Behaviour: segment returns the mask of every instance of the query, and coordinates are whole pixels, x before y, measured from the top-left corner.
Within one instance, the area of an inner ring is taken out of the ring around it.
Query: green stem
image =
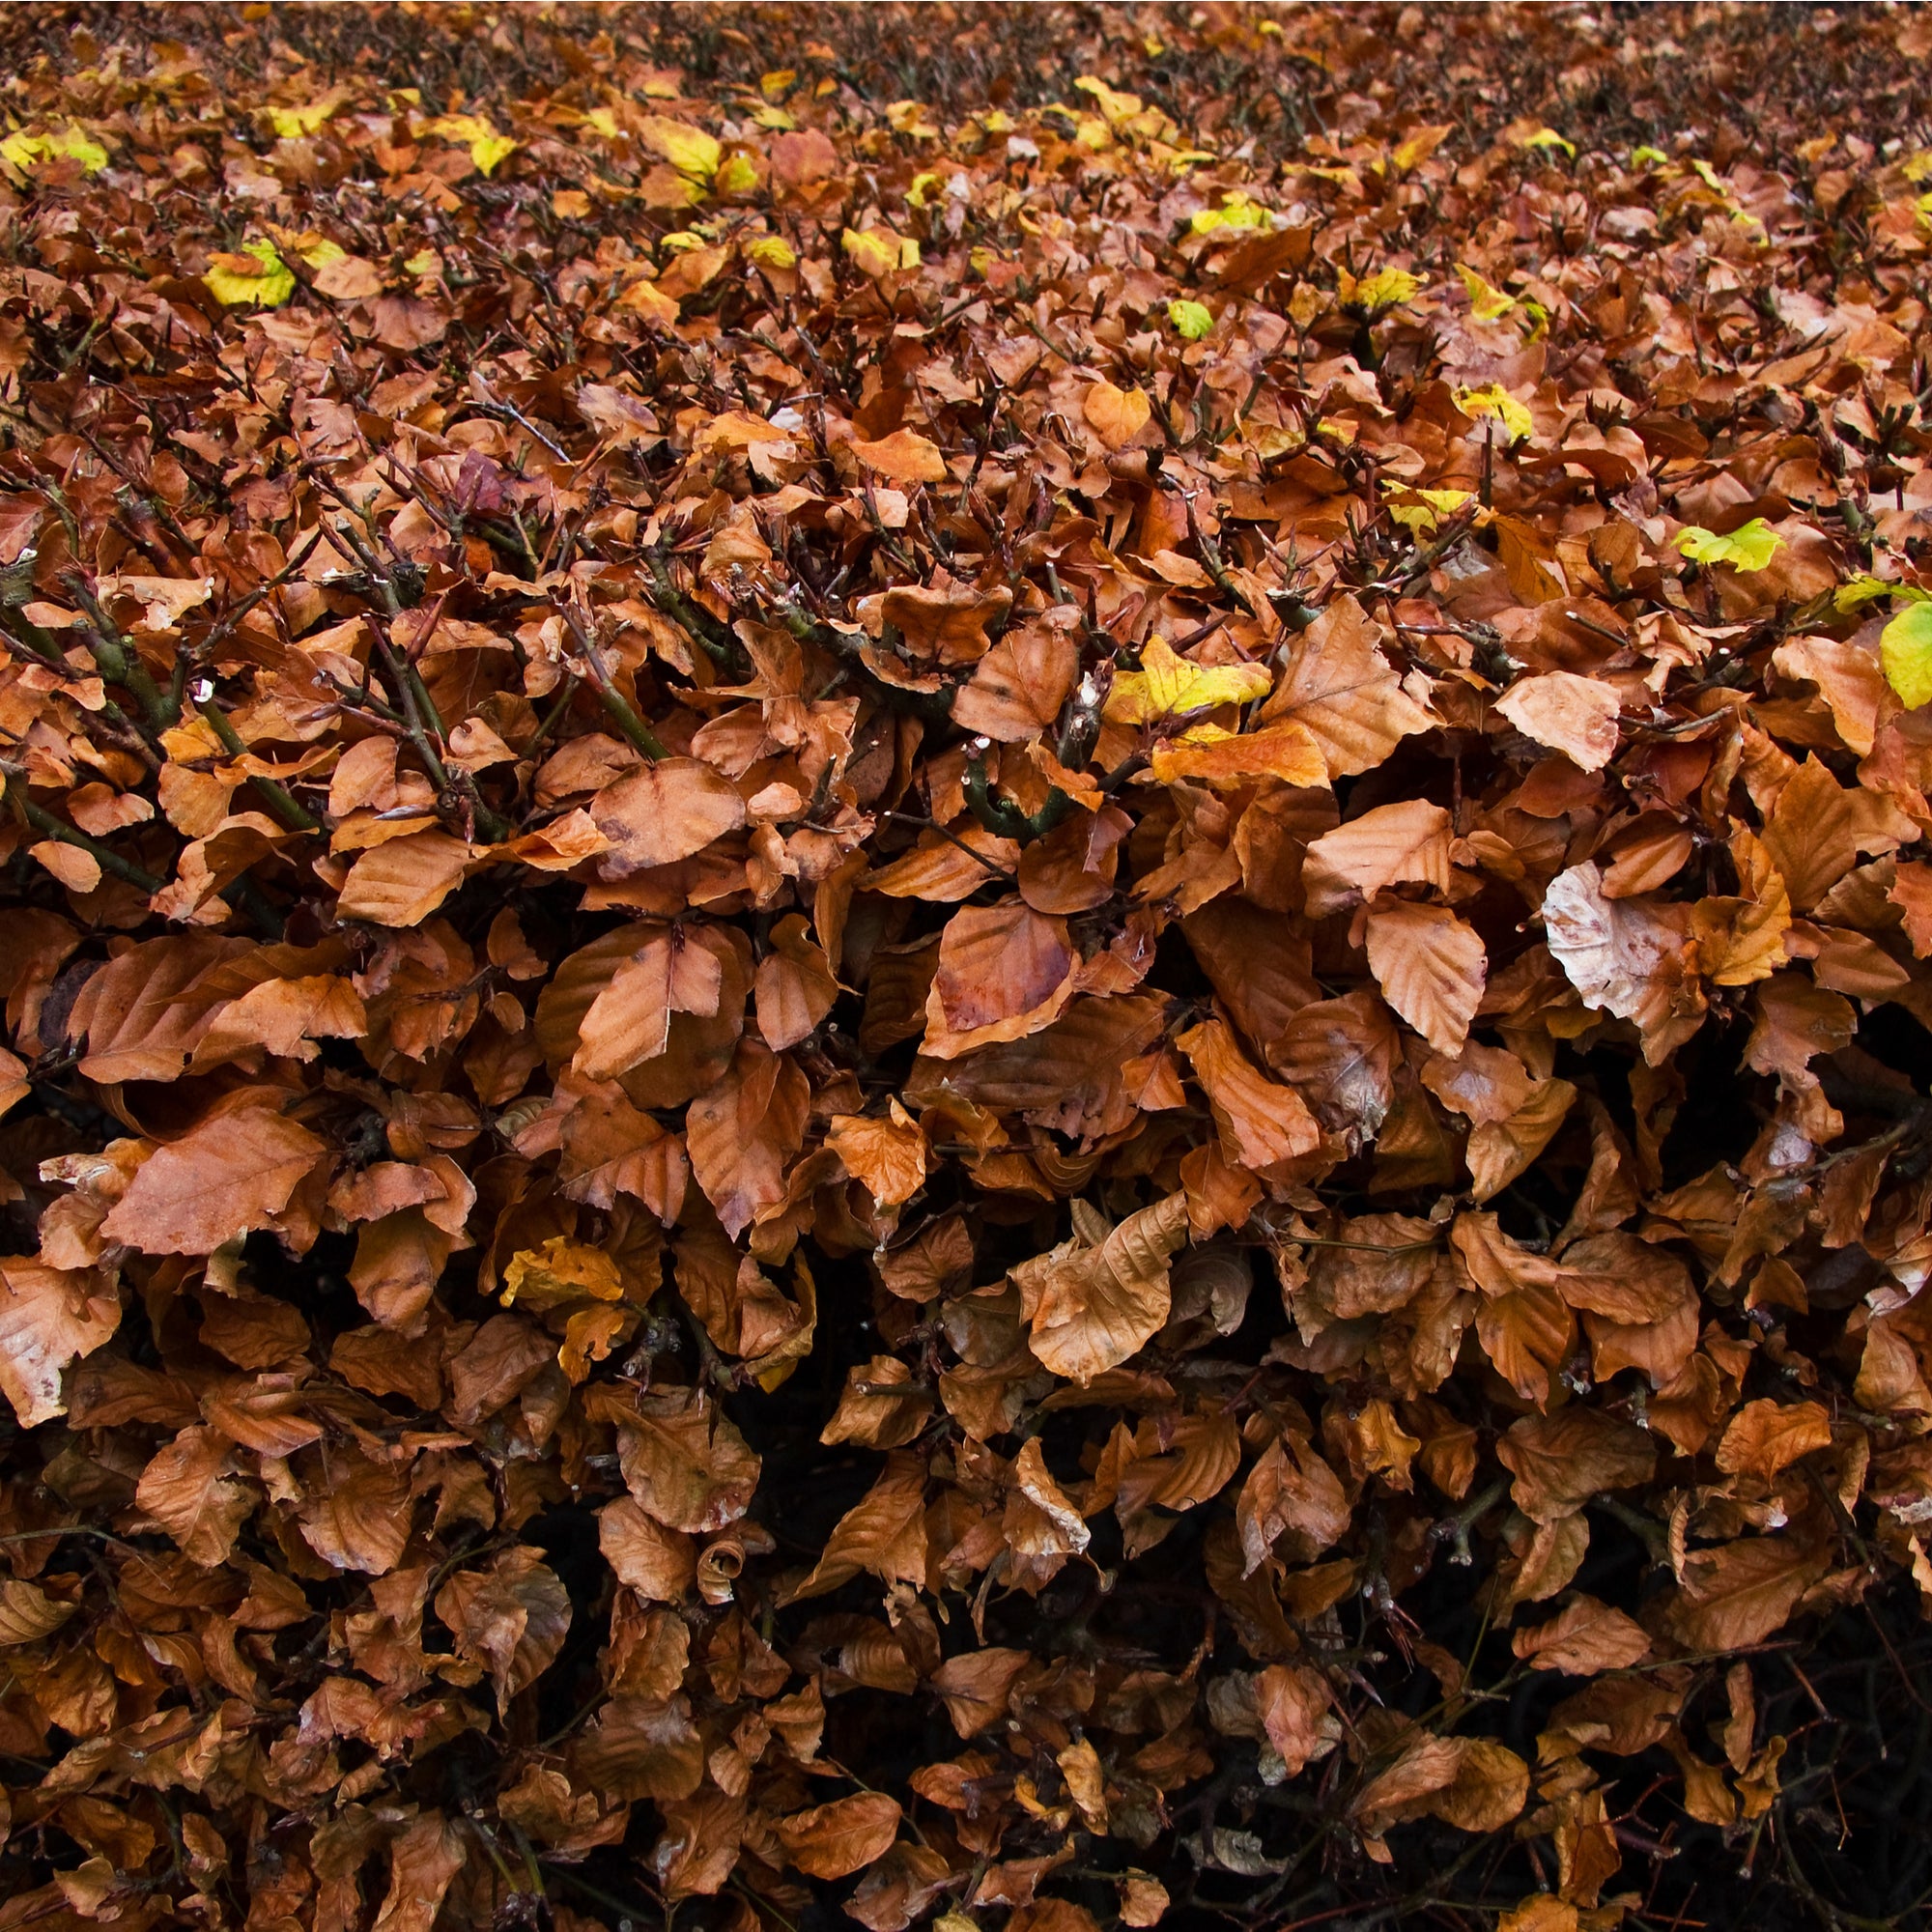
[[[1046,835],[1064,818],[1075,801],[1058,786],[1052,788],[1039,811],[1029,814],[1007,801],[994,798],[982,758],[975,756],[967,766],[963,784],[968,804],[980,825],[998,836],[1013,838],[1023,846]]]
[[[69,576],[67,582],[89,618],[86,632],[90,652],[105,680],[120,684],[134,695],[154,730],[165,730],[179,722],[179,712],[156,685],[135,647],[121,635],[92,590],[76,573]]]
[[[575,606],[565,606],[562,612],[579,645],[605,709],[631,744],[653,762],[671,754],[614,685],[589,623],[584,620]]]
[[[743,657],[727,627],[689,600],[674,584],[659,554],[650,552],[646,557],[655,603],[723,668],[736,670],[743,668]]]
[[[28,825],[51,838],[83,851],[94,858],[102,870],[152,894],[162,890],[164,882],[120,855],[110,847],[59,819],[33,802],[17,780],[8,780],[6,798],[24,817]]]
[[[305,833],[320,832],[323,828],[320,821],[297,801],[289,790],[277,781],[252,775],[249,781],[262,796],[276,818],[289,830]],[[198,710],[232,757],[247,755],[248,749],[227,717],[213,699],[198,704]]]

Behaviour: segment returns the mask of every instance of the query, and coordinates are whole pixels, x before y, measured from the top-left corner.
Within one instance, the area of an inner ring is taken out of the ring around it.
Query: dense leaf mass
[[[1908,1924],[1932,1889],[1932,1726],[1919,1604],[1932,1604],[1932,476],[1928,17],[1909,9],[11,9],[0,158],[0,714],[6,1047],[0,1051],[0,1926],[329,1932],[678,1924],[701,1932],[1097,1932],[1101,1926]]]

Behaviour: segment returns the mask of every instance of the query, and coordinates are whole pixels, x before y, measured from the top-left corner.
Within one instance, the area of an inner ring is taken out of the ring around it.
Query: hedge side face
[[[0,156],[0,1925],[278,1928],[1109,1929],[1113,1926],[1908,1924],[1927,1894],[1932,1364],[1932,717],[1925,20],[1914,14],[1239,9],[270,9],[12,12]]]

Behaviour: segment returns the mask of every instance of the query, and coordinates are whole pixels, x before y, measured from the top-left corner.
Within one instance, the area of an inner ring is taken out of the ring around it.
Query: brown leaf
[[[206,1255],[242,1235],[268,1226],[286,1206],[302,1178],[326,1152],[325,1144],[300,1124],[264,1105],[219,1113],[150,1156],[101,1226],[106,1238],[154,1254]]]
[[[870,628],[875,609],[879,625],[891,625],[917,655],[951,665],[976,662],[989,649],[986,625],[1002,621],[1012,605],[1012,593],[1003,584],[987,591],[962,582],[953,585],[903,586],[886,592],[876,600],[861,599],[855,609]],[[926,468],[938,468],[938,474],[903,480],[944,481],[945,469],[928,459]]]
[[[1079,675],[1079,650],[1067,628],[1048,621],[1028,621],[1011,627],[980,657],[971,679],[960,689],[952,703],[952,720],[962,729],[1007,744],[1036,738],[1055,722]]]
[[[881,1793],[864,1792],[797,1812],[777,1821],[776,1832],[787,1859],[802,1871],[823,1880],[841,1879],[876,1861],[894,1841],[902,1813],[896,1802]]]
[[[994,1647],[963,1652],[947,1661],[931,1677],[932,1687],[945,1703],[958,1736],[969,1739],[998,1722],[1006,1714],[1009,1692],[1019,1675],[1034,1662],[1030,1653],[1012,1648]]]
[[[533,1548],[518,1544],[500,1552],[485,1570],[456,1572],[436,1595],[436,1612],[452,1634],[458,1653],[484,1665],[495,1687],[499,1712],[507,1709],[510,1699],[536,1680],[557,1656],[573,1617],[569,1594]]]
[[[668,1050],[672,1011],[706,1016],[717,1013],[723,985],[719,956],[704,947],[689,944],[682,928],[673,927],[647,940],[631,958],[622,964],[591,1003],[582,1021],[572,1069],[586,1080],[606,1080]]]
[[[226,1562],[240,1528],[254,1509],[259,1493],[238,1474],[232,1442],[213,1429],[195,1427],[185,1430],[153,1457],[142,1473],[134,1494],[137,1506],[164,1529],[192,1562],[206,1569]]]
[[[1436,1051],[1454,1057],[1462,1051],[1484,990],[1487,963],[1484,944],[1474,930],[1445,908],[1384,899],[1370,911],[1367,923],[1367,949],[1371,968],[1390,1007],[1423,1036]]]
[[[874,1448],[900,1447],[918,1435],[931,1411],[931,1392],[913,1381],[911,1369],[895,1355],[876,1355],[850,1370],[836,1412],[818,1437],[826,1445],[851,1440]]]
[[[795,915],[780,921],[771,932],[771,950],[759,964],[753,983],[758,1029],[767,1045],[778,1053],[808,1038],[831,1011],[839,990],[825,952],[808,937],[805,922]]]
[[[447,1890],[469,1857],[462,1832],[440,1811],[428,1809],[412,1818],[391,1849],[391,1882],[371,1932],[430,1932]]]
[[[643,1506],[625,1494],[597,1512],[597,1545],[618,1582],[660,1604],[677,1604],[697,1577],[697,1559],[690,1539],[678,1530],[668,1530]]]
[[[1747,1474],[1768,1485],[1788,1465],[1814,1451],[1832,1446],[1830,1416],[1822,1405],[1807,1401],[1786,1404],[1766,1398],[1747,1404],[1733,1416],[1716,1451],[1718,1468],[1728,1474]]]
[[[249,1046],[262,1046],[272,1055],[308,1061],[318,1057],[314,1041],[324,1037],[358,1038],[368,1031],[368,1017],[363,1003],[347,979],[322,975],[265,980],[218,1010],[195,1050],[192,1064],[197,1070],[235,1057]]]
[[[667,1527],[699,1535],[717,1531],[744,1516],[756,1486],[761,1463],[735,1428],[701,1390],[673,1388],[627,1399],[601,1389],[592,1396],[592,1410],[616,1425],[619,1457],[630,1492],[649,1515]]]
[[[729,1235],[737,1236],[761,1210],[784,1197],[784,1163],[802,1143],[810,1095],[805,1076],[787,1056],[771,1054],[759,1041],[741,1039],[729,1072],[691,1103],[687,1116],[687,1145],[692,1170]]]
[[[1518,1508],[1534,1521],[1548,1522],[1575,1513],[1597,1494],[1646,1483],[1655,1471],[1656,1450],[1648,1434],[1640,1428],[1574,1405],[1553,1414],[1520,1417],[1495,1445],[1498,1458],[1513,1474],[1512,1496]]]
[[[1684,1559],[1682,1587],[1668,1609],[1670,1633],[1683,1644],[1699,1651],[1723,1652],[1760,1643],[1781,1627],[1804,1593],[1827,1572],[1828,1560],[1792,1536],[1745,1537],[1712,1548],[1691,1550]]]
[[[326,1478],[303,1501],[298,1512],[304,1541],[324,1561],[334,1567],[382,1577],[393,1569],[403,1556],[411,1532],[411,1500],[406,1473],[394,1465],[358,1457],[347,1458],[333,1458]]]
[[[1545,894],[1543,910],[1549,950],[1586,1005],[1635,1022],[1641,1034],[1645,1060],[1654,1066],[1698,1029],[1705,1011],[1705,997],[1699,986],[1681,907],[1660,905],[1646,897],[1609,899],[1603,894],[1601,869],[1587,861],[1558,875]]]
[[[920,1127],[895,1098],[890,1100],[887,1119],[836,1115],[829,1123],[826,1145],[838,1153],[848,1173],[864,1183],[881,1208],[896,1208],[912,1198],[923,1185],[928,1170],[927,1143]]]
[[[384,926],[404,928],[417,926],[437,910],[461,882],[479,855],[463,840],[441,831],[424,830],[384,842],[361,855],[349,872],[336,904],[339,916]]]
[[[17,1256],[0,1260],[0,1388],[7,1396],[22,1430],[66,1413],[62,1390],[63,1373],[75,1359],[89,1355],[115,1336],[122,1315],[120,1293],[99,1275],[88,1271],[71,1272]]]
[[[928,439],[901,428],[875,441],[855,440],[851,445],[854,455],[868,469],[894,484],[940,483],[945,481],[948,473],[942,451]]]
[[[1187,1239],[1188,1222],[1185,1195],[1177,1192],[1126,1218],[1093,1244],[1076,1236],[1012,1269],[1011,1278],[1020,1289],[1024,1318],[1030,1323],[1033,1353],[1051,1372],[1083,1383],[1124,1361],[1165,1323],[1171,1307],[1168,1261]]]
[[[1266,1559],[1274,1543],[1286,1531],[1293,1531],[1306,1559],[1321,1554],[1347,1534],[1351,1519],[1347,1496],[1333,1471],[1305,1439],[1290,1432],[1271,1443],[1252,1469],[1236,1502],[1236,1517],[1246,1575],[1252,1575]]]
[[[838,1520],[813,1571],[788,1592],[786,1602],[824,1594],[864,1572],[870,1572],[889,1585],[902,1579],[922,1588],[926,1578],[927,1559],[924,1519],[925,1467],[922,1457],[895,1449],[869,1492]]]
[[[1410,800],[1375,808],[1309,843],[1302,872],[1309,917],[1316,918],[1371,899],[1383,888],[1413,882],[1446,894],[1451,882],[1449,813],[1428,801]]]
[[[1255,1684],[1256,1704],[1269,1745],[1283,1761],[1288,1777],[1295,1776],[1313,1760],[1326,1753],[1341,1736],[1341,1725],[1331,1712],[1332,1692],[1323,1675],[1304,1663],[1273,1664],[1260,1673]]]
[[[1649,1634],[1630,1617],[1591,1597],[1578,1594],[1553,1620],[1513,1633],[1512,1642],[1516,1657],[1539,1667],[1585,1677],[1643,1662],[1652,1654]]]
[[[38,1584],[16,1577],[10,1577],[0,1584],[0,1649],[39,1642],[60,1628],[74,1614],[78,1605],[50,1597]]]
[[[214,968],[246,945],[203,932],[154,939],[131,948],[93,975],[73,1002],[69,1037],[87,1039],[88,1051],[78,1067],[86,1078],[107,1085],[135,1080],[170,1081],[178,1078],[223,996],[203,991]]]
[[[639,767],[599,791],[588,809],[598,830],[611,844],[600,865],[605,876],[615,880],[690,857],[746,823],[745,806],[737,790],[710,765],[690,757],[668,757]]]
[[[1077,959],[1064,920],[1042,916],[1016,899],[995,906],[961,909],[949,921],[941,940],[938,965],[926,1004],[926,1032],[921,1049],[932,1057],[950,1059],[983,1046],[1021,1038],[1042,1030],[1056,1019],[1075,991]]]
[[[1082,399],[1083,417],[1109,450],[1120,450],[1137,438],[1151,418],[1151,407],[1147,395],[1137,387],[1122,390],[1103,380],[1089,386]]]
[[[1378,1833],[1400,1818],[1427,1808],[1427,1801],[1453,1783],[1466,1756],[1466,1741],[1423,1734],[1410,1743],[1399,1757],[1358,1791],[1350,1809],[1366,1830]]]
[[[1618,741],[1617,724],[1622,698],[1614,685],[1564,671],[1555,671],[1517,680],[1497,702],[1495,709],[1532,740],[1560,752],[1583,771],[1597,771],[1615,754]]]
[[[1220,1133],[1223,1154],[1231,1161],[1258,1170],[1312,1152],[1320,1144],[1320,1130],[1297,1091],[1264,1077],[1244,1057],[1225,1022],[1211,1018],[1175,1037],[1178,1049],[1186,1054],[1208,1099]]]
[[[1357,774],[1380,764],[1405,736],[1430,729],[1435,720],[1406,694],[1378,648],[1378,633],[1351,594],[1331,600],[1293,648],[1284,676],[1261,711],[1263,721],[1291,720],[1303,725],[1316,740],[1331,779]]]

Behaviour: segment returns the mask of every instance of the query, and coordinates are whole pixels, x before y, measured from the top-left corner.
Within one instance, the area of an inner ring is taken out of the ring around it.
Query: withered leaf
[[[865,1868],[881,1857],[895,1837],[902,1811],[896,1802],[882,1793],[868,1792],[836,1800],[790,1815],[778,1821],[776,1831],[788,1860],[800,1869],[818,1879],[838,1879]]]
[[[761,1463],[734,1426],[701,1389],[674,1388],[627,1400],[600,1388],[591,1399],[596,1411],[615,1425],[624,1478],[636,1501],[665,1527],[700,1535],[722,1529],[745,1514],[756,1486]]]
[[[434,1599],[437,1613],[451,1632],[459,1653],[484,1664],[494,1686],[499,1710],[543,1673],[560,1650],[573,1615],[568,1592],[533,1548],[519,1544],[499,1553],[486,1569],[458,1571]]]
[[[1166,1321],[1170,1308],[1169,1261],[1187,1239],[1188,1222],[1185,1196],[1177,1192],[1131,1215],[1090,1244],[1078,1235],[1013,1269],[1036,1357],[1052,1372],[1083,1383],[1123,1362]]]
[[[1652,1652],[1649,1634],[1629,1616],[1590,1597],[1579,1594],[1552,1620],[1512,1634],[1515,1655],[1541,1667],[1585,1676],[1627,1667],[1644,1662]]]
[[[154,1254],[206,1255],[248,1231],[266,1226],[286,1207],[298,1182],[326,1152],[325,1144],[306,1128],[268,1106],[255,1106],[220,1113],[153,1152],[102,1224],[103,1236]]]
[[[93,1353],[112,1339],[123,1315],[119,1293],[93,1272],[71,1272],[14,1256],[0,1262],[0,1383],[21,1428],[31,1428],[66,1411],[61,1390],[64,1371],[76,1359]]]
[[[1429,1917],[1522,1932],[1918,1910],[1885,1833],[1916,1805],[1913,1596],[1932,1604],[1932,1240],[1918,1032],[1932,1021],[1932,694],[1924,21],[1912,8],[1582,10],[1069,9],[686,10],[648,24],[595,10],[26,10],[1,137],[0,717],[12,893],[0,953],[0,1655],[1,1922],[416,1932],[655,1914],[717,1932],[844,1915],[867,1932],[1071,1932],[1236,1917]]]
[[[791,1601],[823,1594],[866,1571],[890,1585],[900,1580],[923,1586],[927,1575],[927,1545],[924,1521],[925,1468],[920,1456],[895,1449],[868,1493],[838,1521],[814,1569],[788,1593]]]

